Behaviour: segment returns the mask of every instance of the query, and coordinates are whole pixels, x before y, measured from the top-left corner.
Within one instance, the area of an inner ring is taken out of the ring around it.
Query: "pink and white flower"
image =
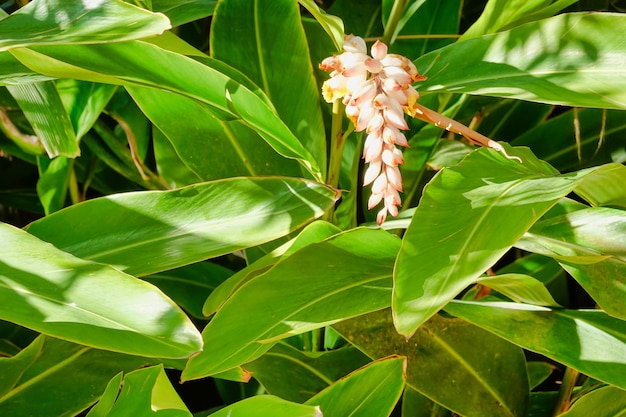
[[[420,96],[411,84],[424,79],[409,59],[400,55],[387,53],[388,49],[384,43],[376,41],[371,48],[371,56],[368,56],[365,41],[360,37],[349,35],[344,39],[344,53],[324,59],[320,65],[321,70],[330,71],[330,79],[324,82],[322,89],[324,99],[329,103],[341,98],[348,117],[354,124],[356,132],[365,131],[367,135],[364,146],[363,157],[368,165],[364,177],[364,186],[372,184],[371,195],[368,201],[368,208],[372,209],[383,201],[383,208],[377,213],[377,223],[382,225],[388,213],[395,217],[401,204],[402,179],[398,165],[404,163],[402,152],[395,145],[408,147],[408,142],[401,130],[407,130],[408,126],[404,118],[404,113],[410,113],[412,107]]]

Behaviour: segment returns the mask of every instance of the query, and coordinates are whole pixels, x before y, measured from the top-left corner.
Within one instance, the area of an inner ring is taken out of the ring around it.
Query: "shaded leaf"
[[[472,325],[461,320],[434,316],[420,327],[416,333],[408,340],[395,331],[389,311],[385,310],[333,325],[347,339],[373,359],[384,357],[392,353],[406,356],[408,360],[407,375],[407,384],[432,400],[457,413],[466,416],[524,416],[528,401],[528,380],[524,355],[521,349]]]
[[[406,358],[402,357],[392,356],[371,363],[343,378],[310,399],[307,404],[318,405],[324,415],[338,417],[386,417],[390,415],[401,395],[404,387],[405,381]]]
[[[612,386],[605,386],[589,393],[578,399],[566,413],[561,414],[562,417],[585,417],[593,415],[595,417],[615,417],[623,415],[626,408],[626,391]]]
[[[172,26],[177,26],[207,17],[212,15],[217,2],[217,0],[151,0],[152,10],[158,12],[165,14],[171,22]]]
[[[72,161],[65,157],[59,156],[52,160],[42,157],[37,158],[40,174],[39,180],[37,182],[37,193],[44,209],[47,215],[57,211],[64,207],[67,193],[70,175],[72,168]]]
[[[549,363],[543,362],[528,362],[527,364],[530,387],[531,391],[538,386],[546,380],[552,373],[553,369]]]
[[[0,307],[0,318],[40,332],[89,346],[143,356],[180,358],[188,356],[201,349],[202,345],[197,329],[175,304],[153,286],[125,274],[109,266],[82,260],[62,251],[47,243],[43,242],[23,231],[0,223],[0,298],[4,299]]]
[[[444,308],[449,313],[462,318],[524,348],[541,354],[556,361],[564,364],[592,377],[626,389],[626,322],[609,316],[601,310],[566,310],[512,303],[486,303],[462,301],[453,301]]]
[[[199,184],[171,191],[151,191],[120,194],[87,201],[74,205],[28,225],[29,232],[77,256],[113,265],[135,275],[146,275],[186,265],[275,239],[297,229],[320,215],[332,205],[336,197],[335,191],[321,184],[292,178],[235,178]],[[72,234],[65,232],[69,224],[73,226]]]
[[[95,402],[102,394],[110,379],[121,371],[128,372],[148,364],[146,359],[93,349],[56,339],[40,336],[30,345],[13,358],[0,358],[0,408],[5,415],[16,416],[73,416]]]
[[[269,393],[294,402],[304,402],[333,383],[341,377],[368,363],[369,359],[354,347],[347,347],[325,352],[304,352],[284,343],[279,343],[261,357],[245,366]]]

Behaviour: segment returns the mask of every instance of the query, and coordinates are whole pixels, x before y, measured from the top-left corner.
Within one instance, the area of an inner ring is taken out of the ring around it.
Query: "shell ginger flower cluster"
[[[368,56],[365,41],[359,37],[350,35],[345,37],[343,53],[324,59],[320,65],[321,70],[330,71],[330,79],[324,82],[322,91],[324,99],[329,103],[341,98],[346,107],[346,114],[354,124],[356,133],[365,130],[367,135],[364,146],[363,157],[368,166],[364,175],[364,186],[372,184],[371,195],[368,201],[368,210],[383,202],[383,208],[377,213],[377,223],[382,225],[388,213],[395,217],[401,204],[402,179],[398,165],[404,163],[402,153],[396,145],[405,147],[409,145],[402,130],[407,130],[408,126],[404,118],[404,111],[409,112],[419,97],[418,93],[410,84],[426,78],[419,75],[413,63],[403,56],[387,53],[388,47],[378,40],[371,48],[371,56]]]

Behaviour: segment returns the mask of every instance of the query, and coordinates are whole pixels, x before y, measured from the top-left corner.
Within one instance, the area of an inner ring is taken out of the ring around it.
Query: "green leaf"
[[[593,206],[616,206],[626,208],[626,181],[623,180],[626,178],[626,166],[617,164],[613,164],[610,168],[599,170],[593,173],[576,189],[576,193],[582,197]]]
[[[18,103],[50,158],[61,155],[71,158],[79,156],[80,151],[76,137],[70,118],[52,81],[46,81],[35,83],[10,85],[6,87]]]
[[[476,279],[510,249],[538,218],[582,182],[591,172],[612,169],[612,165],[561,175],[544,162],[537,159],[527,148],[514,148],[509,151],[522,158],[523,163],[507,159],[491,149],[480,149],[472,153],[458,165],[441,170],[426,187],[406,234],[395,267],[393,301],[394,321],[399,332],[408,337],[425,321]]]
[[[527,365],[530,387],[531,391],[545,381],[553,372],[553,367],[549,363],[543,362],[528,362]]]
[[[265,178],[234,178],[199,184],[171,191],[151,191],[120,194],[87,201],[72,206],[32,223],[28,228],[29,232],[79,257],[113,265],[133,275],[146,275],[186,265],[266,242],[287,234],[319,216],[335,202],[336,192],[321,184],[299,179],[269,177]],[[68,233],[67,226],[72,224],[72,232]]]
[[[114,405],[120,390],[120,383],[121,385],[124,373],[120,372],[113,378],[108,383],[105,390],[97,404],[94,405],[87,414],[87,417],[106,417]]]
[[[68,79],[63,79],[55,82],[57,90],[69,115],[73,127],[76,134],[76,140],[79,140],[84,134],[90,130],[115,92],[117,87],[112,85],[84,82]]]
[[[401,395],[404,387],[405,381],[406,358],[395,356],[375,361],[343,378],[310,399],[306,404],[318,405],[324,415],[338,417],[385,417],[390,415]]]
[[[402,398],[402,417],[452,417],[452,412],[444,408],[440,405],[434,402],[414,389],[407,385]]]
[[[212,417],[265,417],[269,416],[276,417],[323,417],[318,407],[298,404],[286,401],[274,396],[266,395],[259,395],[241,401],[226,407],[217,412],[209,415]]]
[[[0,51],[28,45],[83,43],[96,43],[137,39],[160,34],[171,27],[167,18],[161,14],[155,14],[119,0],[99,0],[88,2],[81,0],[34,0],[0,22]]]
[[[279,155],[254,131],[237,120],[226,121],[216,117],[208,106],[193,99],[166,91],[145,88],[131,87],[128,91],[141,109],[164,135],[171,144],[171,148],[157,153],[161,168],[170,172],[184,166],[194,174],[195,179],[192,183],[236,176],[284,175],[297,177],[301,175],[301,169],[295,161],[287,160]],[[164,158],[172,158],[172,151],[181,159],[169,164]],[[211,146],[206,146],[209,139]],[[181,113],[187,117],[180,117]],[[191,184],[187,182],[182,185]]]
[[[201,349],[202,345],[197,329],[178,307],[153,286],[125,274],[109,266],[81,260],[12,226],[0,223],[0,298],[4,301],[0,306],[0,318],[46,334],[89,346],[131,354],[153,357],[166,357],[177,358],[186,357]]]
[[[128,372],[148,364],[147,359],[93,349],[56,339],[40,336],[35,341],[12,358],[0,358],[0,408],[6,416],[74,416],[95,402],[101,395],[107,385],[108,381],[121,371]]]
[[[325,171],[327,150],[318,90],[313,74],[313,69],[297,3],[292,0],[260,0],[245,2],[234,0],[220,0],[211,24],[211,56],[222,61],[243,72],[267,94],[283,121],[311,154],[322,171]],[[289,39],[289,48],[285,44],[285,39]]]
[[[626,408],[626,391],[610,386],[605,386],[582,396],[572,406],[569,411],[560,415],[562,417],[585,417],[589,416],[600,417],[616,417],[624,415]]]
[[[21,63],[12,55],[8,52],[0,52],[0,85],[14,85],[23,83],[27,83],[47,81],[54,78],[35,73],[27,67]]]
[[[344,32],[343,21],[338,17],[330,15],[325,12],[312,0],[298,0],[301,6],[302,6],[308,10],[322,27],[332,40],[335,46],[337,51],[342,51],[344,42]]]
[[[526,349],[536,352],[599,380],[615,385],[621,388],[626,388],[626,322],[609,316],[601,310],[566,310],[512,303],[486,303],[462,301],[453,301],[444,308],[449,313],[464,319]]]
[[[415,63],[420,73],[429,77],[417,87],[420,92],[450,92],[513,98],[538,102],[574,106],[626,109],[626,86],[621,58],[626,52],[626,15],[605,13],[582,13],[578,14],[564,14],[548,19],[526,24],[508,31],[459,42],[432,52],[417,59]]]
[[[269,393],[294,402],[304,402],[343,376],[368,363],[369,359],[355,348],[350,346],[325,352],[304,352],[284,343],[279,343],[258,359],[245,365],[245,366]]]
[[[52,160],[42,157],[37,158],[40,174],[39,180],[37,182],[37,193],[47,215],[64,208],[72,166],[72,160],[65,157],[59,156]]]
[[[115,386],[115,380],[111,381],[105,393],[110,395],[112,392],[119,391],[116,401],[111,407],[107,401],[102,408],[97,406],[89,413],[87,417],[111,417],[132,415],[138,417],[162,416],[167,417],[192,417],[190,413],[167,378],[162,365],[158,365],[133,371],[125,375],[123,382]]]
[[[171,22],[172,26],[179,26],[183,24],[204,18],[212,15],[218,0],[151,0],[152,10],[158,12],[165,14]]]
[[[524,303],[557,307],[559,306],[554,300],[549,292],[543,284],[538,280],[528,275],[511,273],[494,276],[478,278],[477,282],[499,292],[514,301]]]
[[[391,268],[399,246],[398,238],[380,230],[356,229],[335,236],[323,242],[311,244],[296,252],[269,270],[244,284],[228,299],[204,330],[205,350],[190,360],[183,373],[183,380],[195,379],[221,372],[254,360],[270,349],[274,342],[292,335],[306,332],[354,316],[387,307],[389,302]]]
[[[555,1],[549,0],[490,0],[479,18],[463,35],[461,39],[465,40],[471,38],[486,34],[500,31],[506,28],[510,28],[528,22],[545,18],[552,16],[561,10],[576,2],[576,0],[559,0]]]
[[[203,312],[206,317],[216,312],[231,295],[242,285],[268,269],[282,259],[287,257],[296,251],[310,244],[319,242],[340,232],[340,229],[329,223],[321,221],[316,221],[303,229],[295,238],[258,260],[239,271],[222,284],[214,291],[210,295],[206,300],[203,307]]]
[[[624,239],[626,232],[626,211],[614,209],[597,207],[580,210],[543,220],[535,224],[525,236],[515,245],[519,248],[555,258],[578,282],[601,307],[609,314],[626,320],[626,307],[623,302],[626,295],[626,243]]]
[[[298,160],[315,178],[321,179],[321,172],[315,160],[278,116],[265,97],[256,90],[249,90],[248,83],[242,83],[238,73],[219,61],[204,59],[200,62],[141,41],[131,41],[122,43],[37,47],[31,49],[19,48],[11,51],[20,61],[36,72],[61,78],[72,78],[88,81],[131,86],[141,86],[172,91],[200,101],[210,106],[217,117],[240,120],[266,140],[274,150],[285,157]]]
[[[408,360],[406,384],[432,400],[461,415],[472,416],[524,416],[528,401],[528,380],[524,355],[521,349],[483,330],[461,320],[434,316],[420,327],[409,340],[395,332],[389,310],[384,310],[333,325],[345,337],[357,347],[373,359],[395,354],[406,356]]]

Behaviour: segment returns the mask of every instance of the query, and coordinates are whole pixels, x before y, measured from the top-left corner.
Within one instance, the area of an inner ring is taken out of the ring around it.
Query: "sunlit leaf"
[[[119,0],[97,0],[88,2],[83,0],[34,0],[0,22],[0,51],[22,46],[39,44],[94,43],[135,39],[159,34],[171,27],[167,18],[161,14],[155,14]]]
[[[479,278],[477,282],[499,292],[504,295],[517,302],[532,304],[551,306],[558,306],[545,286],[538,280],[530,276],[521,274],[504,274],[501,275]]]
[[[582,396],[572,406],[566,413],[561,414],[562,417],[585,417],[593,415],[595,417],[611,417],[623,415],[626,405],[626,391],[610,386],[605,386]]]
[[[391,268],[399,246],[398,238],[379,230],[356,229],[335,236],[323,242],[311,244],[296,252],[269,270],[244,284],[228,299],[203,331],[205,350],[190,360],[183,374],[183,380],[195,379],[221,372],[256,359],[272,347],[274,342],[292,335],[306,332],[354,316],[389,306]]]
[[[298,0],[299,3],[309,11],[323,28],[332,40],[335,46],[337,51],[343,50],[344,34],[343,22],[340,18],[327,14],[312,0]]]
[[[123,273],[109,266],[81,260],[12,226],[0,223],[0,298],[4,301],[0,305],[0,318],[40,332],[89,346],[143,356],[180,358],[188,356],[202,348],[199,332],[176,305],[153,286]]]
[[[481,149],[471,154],[458,165],[440,171],[426,187],[419,206],[405,235],[395,268],[393,300],[394,320],[400,333],[409,336],[424,322],[492,266],[544,213],[581,183],[591,173],[615,168],[612,164],[568,174],[560,175],[551,167],[523,147],[509,150],[522,158],[523,163],[507,159],[490,149]]]
[[[265,417],[269,416],[276,417],[322,417],[322,414],[318,407],[298,404],[286,401],[277,397],[268,395],[261,395],[249,398],[228,406],[215,413],[209,415],[212,417]]]
[[[146,275],[186,265],[266,242],[287,234],[318,217],[335,202],[336,192],[321,184],[290,178],[235,178],[199,184],[171,191],[152,191],[120,194],[87,201],[74,205],[33,223],[28,228],[29,232],[79,257],[114,265],[133,275]],[[71,224],[72,233],[66,232]]]
[[[158,12],[165,14],[171,22],[172,26],[177,26],[207,17],[212,15],[217,2],[217,0],[151,0],[152,10]]]
[[[373,362],[343,378],[310,399],[306,404],[318,405],[324,415],[339,417],[368,417],[372,416],[385,417],[390,415],[404,388],[405,380],[406,358],[395,356]]]
[[[446,92],[463,93],[520,99],[546,103],[585,107],[598,107],[614,109],[626,109],[626,84],[621,57],[626,53],[626,15],[605,13],[582,13],[578,14],[564,14],[548,19],[526,24],[504,32],[479,37],[456,43],[437,50],[418,58],[415,63],[420,73],[429,78],[417,86],[420,92]]]

